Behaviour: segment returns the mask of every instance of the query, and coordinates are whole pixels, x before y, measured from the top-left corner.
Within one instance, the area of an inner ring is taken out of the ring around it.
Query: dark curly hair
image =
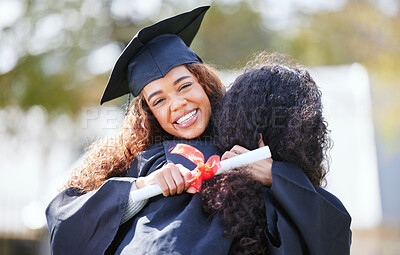
[[[264,232],[264,228],[266,225],[266,214],[261,182],[251,178],[250,173],[245,170],[234,170],[223,174],[215,176],[203,182],[201,190],[202,206],[203,210],[211,216],[218,215],[224,224],[231,228],[224,231],[224,235],[228,237],[232,237],[233,241],[228,254],[268,254],[267,241]]]
[[[327,150],[330,146],[327,125],[322,115],[321,92],[311,77],[308,71],[299,66],[293,67],[267,62],[267,63],[248,68],[245,73],[238,77],[229,89],[215,118],[216,136],[217,146],[223,151],[229,150],[236,144],[252,150],[258,147],[258,141],[262,138],[265,144],[269,146],[274,160],[293,163],[302,169],[313,185],[320,186],[324,183],[324,178],[327,172],[327,167],[324,163],[327,158]]]
[[[248,67],[245,72],[236,79],[226,94],[214,118],[215,128],[215,142],[221,151],[228,151],[235,145],[240,145],[251,150],[256,149],[261,138],[265,144],[269,146],[274,160],[293,163],[302,169],[313,185],[319,186],[323,184],[327,169],[323,159],[327,159],[326,152],[330,145],[328,134],[327,125],[322,115],[321,93],[307,70],[299,66],[292,67],[287,64],[281,64],[282,60],[278,55],[278,62],[275,55],[266,55],[262,53],[252,66]],[[258,181],[252,180],[249,174],[243,174],[236,171],[223,176],[216,176],[204,183],[201,194],[204,198],[202,204],[203,210],[213,215],[218,214],[224,223],[231,228],[224,234],[234,238],[230,253],[235,254],[268,254],[267,244],[263,230],[266,224],[264,199],[261,190],[262,184]]]

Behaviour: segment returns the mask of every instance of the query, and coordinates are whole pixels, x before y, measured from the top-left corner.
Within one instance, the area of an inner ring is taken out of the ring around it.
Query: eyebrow
[[[161,90],[157,90],[159,91],[156,91],[149,95],[148,99],[147,100],[149,103],[150,101],[150,99],[155,96],[163,92]]]
[[[181,81],[188,78],[192,78],[189,76],[183,76],[179,78],[173,82],[173,85],[175,85],[179,83]]]
[[[189,78],[191,78],[191,76],[183,76],[179,78],[173,82],[173,84],[174,86],[183,80]],[[150,99],[155,96],[163,92],[161,90],[157,90],[159,91],[156,91],[149,95],[149,96],[147,100],[149,103],[150,101]]]

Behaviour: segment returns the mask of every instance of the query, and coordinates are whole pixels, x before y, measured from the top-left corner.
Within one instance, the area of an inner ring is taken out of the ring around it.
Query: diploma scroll
[[[221,167],[216,174],[220,174],[230,170],[244,166],[271,157],[271,154],[268,146],[265,146],[239,155],[222,161],[220,163]],[[136,190],[130,193],[131,200],[132,198],[134,202],[140,201],[162,194],[162,190],[159,186],[155,184],[141,189]]]

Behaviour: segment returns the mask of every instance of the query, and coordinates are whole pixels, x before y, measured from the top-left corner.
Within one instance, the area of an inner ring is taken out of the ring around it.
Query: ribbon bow
[[[198,166],[192,171],[192,178],[186,181],[196,188],[197,191],[200,191],[202,182],[207,179],[213,177],[221,166],[220,163],[220,158],[218,155],[214,155],[209,158],[205,164],[204,161],[204,157],[203,153],[196,148],[190,145],[179,143],[174,147],[172,149],[171,154],[177,154],[181,155],[185,157],[192,162]]]

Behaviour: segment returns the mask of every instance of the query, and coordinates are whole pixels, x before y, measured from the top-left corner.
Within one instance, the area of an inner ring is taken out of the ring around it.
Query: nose
[[[172,112],[176,111],[180,109],[185,106],[186,106],[187,102],[185,98],[184,97],[176,96],[178,97],[174,97],[171,101],[171,103],[170,108]]]

